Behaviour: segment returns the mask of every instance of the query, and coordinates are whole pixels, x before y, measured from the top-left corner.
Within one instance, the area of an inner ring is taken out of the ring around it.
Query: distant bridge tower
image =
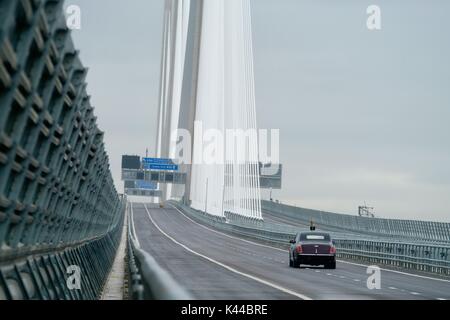
[[[256,114],[255,101],[250,0],[228,0],[224,1],[206,0],[166,0],[165,5],[159,112],[158,116],[157,149],[157,157],[179,158],[176,147],[177,136],[176,128],[187,129],[191,136],[191,149],[190,164],[182,165],[182,169],[186,174],[186,187],[167,186],[164,192],[166,198],[180,198],[183,194],[185,200],[190,202],[192,207],[219,216],[224,216],[226,212],[256,219],[261,219]],[[198,123],[204,131],[215,128],[225,138],[227,131],[251,133],[246,138],[249,142],[243,144],[240,151],[234,153],[234,148],[224,143],[219,153],[222,161],[212,164],[207,164],[197,159],[203,159],[202,132]],[[232,158],[225,159],[225,155],[235,154]]]

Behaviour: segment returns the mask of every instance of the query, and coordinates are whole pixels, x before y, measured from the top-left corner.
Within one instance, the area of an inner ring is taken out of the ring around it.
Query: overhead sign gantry
[[[156,190],[158,184],[171,184],[184,185],[186,182],[186,172],[178,172],[179,167],[172,159],[158,158],[150,158],[146,157],[141,159],[139,156],[134,156],[124,155],[122,158],[122,179],[125,183],[125,193],[129,195],[135,195],[155,197],[162,197],[162,190]],[[265,189],[281,189],[282,165],[280,164],[275,165],[269,164],[265,164],[259,163],[260,188]]]

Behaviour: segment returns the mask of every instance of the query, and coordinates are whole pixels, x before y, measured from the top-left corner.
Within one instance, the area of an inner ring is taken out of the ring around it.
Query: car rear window
[[[306,238],[308,240],[325,240],[325,236],[321,235],[307,235]]]
[[[327,234],[301,234],[300,239],[300,240],[305,241],[312,241],[316,240],[321,241],[330,241],[330,236]]]

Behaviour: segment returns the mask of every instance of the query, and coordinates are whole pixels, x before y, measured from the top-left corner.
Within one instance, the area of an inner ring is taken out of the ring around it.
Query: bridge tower
[[[226,212],[261,220],[261,210],[259,184],[259,173],[253,65],[250,0],[209,1],[165,0],[164,31],[162,51],[160,97],[157,139],[157,157],[178,159],[177,142],[180,138],[176,130],[185,129],[190,134],[189,153],[188,161],[180,164],[181,170],[186,173],[186,186],[162,186],[164,198],[184,198],[193,208],[204,210],[213,215],[224,216]],[[216,150],[218,155],[214,163],[205,163],[203,143],[204,143],[203,129],[207,131],[212,129],[219,133],[222,142]],[[235,144],[227,139],[229,130],[236,135],[231,135],[231,139],[244,139],[245,141],[236,140],[237,145],[242,143],[242,148],[235,152]],[[233,153],[232,159],[225,157]]]

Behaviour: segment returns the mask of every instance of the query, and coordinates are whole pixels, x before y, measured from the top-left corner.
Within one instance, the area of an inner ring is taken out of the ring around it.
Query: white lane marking
[[[330,273],[326,273],[327,276],[332,276],[332,274]]]
[[[283,252],[289,251],[285,250],[279,248],[267,245],[260,244],[252,241],[246,240],[223,233],[212,229],[199,223],[198,223],[187,216],[177,208],[169,203],[169,205],[176,210],[186,218],[192,222],[206,229],[221,235],[248,243],[258,246],[272,249]],[[409,276],[421,278],[431,280],[446,282],[450,283],[450,280],[443,279],[413,274],[395,270],[380,268],[380,270]],[[337,262],[358,266],[366,268],[369,266],[367,265],[341,260],[337,260]]]
[[[215,260],[207,256],[197,252],[191,249],[185,245],[181,243],[166,233],[157,225],[151,216],[149,211],[147,208],[146,204],[144,204],[148,216],[153,225],[166,237],[173,242],[178,245],[182,247],[187,251],[193,254],[203,258],[228,270],[239,275],[243,276],[276,289],[283,292],[297,297],[304,300],[312,300],[311,298],[305,295],[280,286],[268,281],[246,273],[237,270],[225,264]]]
[[[446,301],[445,300],[447,299],[441,298],[436,298],[436,300]]]
[[[416,292],[410,292],[410,294],[415,295],[420,295],[420,293]]]
[[[339,276],[339,278],[343,279],[347,278],[344,276]]]
[[[392,290],[397,290],[397,288],[393,287],[387,287]]]
[[[353,281],[358,282],[362,281],[359,279],[353,279]]]
[[[174,206],[170,204],[169,205],[176,210],[187,219],[197,225],[212,232],[223,235],[224,236],[233,239],[258,246],[276,250],[284,253],[288,252],[288,250],[275,247],[258,243],[240,238],[232,236],[222,232],[213,229],[199,223],[193,220],[189,217],[184,214],[184,213]]]
[[[133,207],[133,202],[130,202],[131,215],[132,227],[132,232],[136,241],[137,244],[140,248],[140,242],[139,242],[135,228],[134,214]]]
[[[443,279],[430,277],[429,276],[425,276],[414,274],[404,272],[395,270],[380,268],[380,270],[409,276],[426,279],[430,280],[434,280],[439,281],[450,283],[450,280]],[[368,265],[361,264],[357,263],[340,260],[337,260],[338,262],[362,267],[367,268]]]
[[[314,271],[317,273],[318,273],[322,272],[319,270]]]

